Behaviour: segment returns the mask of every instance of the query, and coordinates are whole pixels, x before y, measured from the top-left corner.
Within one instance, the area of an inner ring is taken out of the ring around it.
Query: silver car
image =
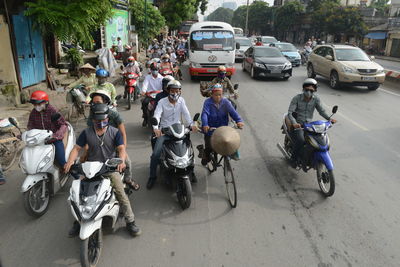
[[[236,37],[235,35],[235,42],[240,44],[240,48],[235,50],[235,61],[243,61],[245,52],[252,44],[250,39],[245,37]]]

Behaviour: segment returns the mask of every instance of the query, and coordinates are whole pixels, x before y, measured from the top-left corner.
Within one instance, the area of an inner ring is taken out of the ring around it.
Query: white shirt
[[[180,96],[175,104],[173,104],[169,101],[169,97],[162,98],[158,103],[156,109],[154,113],[154,117],[160,122],[159,126],[153,126],[154,129],[156,129],[168,127],[176,123],[180,123],[183,115],[186,122],[190,125],[193,123],[188,109],[185,102],[184,97]]]
[[[144,93],[154,91],[162,91],[162,81],[163,77],[162,75],[158,73],[157,77],[155,79],[152,74],[148,74],[145,78],[145,80],[144,80],[141,92]]]
[[[177,57],[175,53],[171,53],[170,56],[170,62],[172,63],[176,63],[177,59],[176,61]]]
[[[119,40],[117,44],[118,48],[117,52],[118,51],[119,52],[123,52],[124,51],[123,47],[122,40]]]

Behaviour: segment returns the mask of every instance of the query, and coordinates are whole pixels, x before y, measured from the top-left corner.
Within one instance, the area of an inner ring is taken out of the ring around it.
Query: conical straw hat
[[[218,154],[227,156],[232,154],[239,149],[240,145],[240,136],[237,130],[236,130],[231,127],[227,126],[223,126],[218,128],[217,128],[214,132],[211,138],[211,145],[214,151],[216,151]]]

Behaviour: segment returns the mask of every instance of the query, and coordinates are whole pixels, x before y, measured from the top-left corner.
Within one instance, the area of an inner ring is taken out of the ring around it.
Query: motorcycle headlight
[[[43,169],[52,159],[51,155],[53,151],[51,149],[43,158],[39,163],[37,169],[37,173],[43,172],[42,171]]]
[[[292,64],[289,62],[288,62],[284,64],[284,69],[283,67],[284,70],[289,69],[293,68],[292,67]]]
[[[355,71],[351,68],[347,66],[343,66],[343,68],[342,66],[343,72],[350,73],[354,73]]]
[[[36,137],[33,137],[28,139],[27,138],[26,143],[29,147],[30,146],[36,145],[38,140],[37,139]]]
[[[264,64],[259,63],[255,62],[254,65],[257,67],[261,68],[265,68]]]
[[[188,166],[188,160],[181,158],[182,159],[177,159],[176,164],[177,167],[180,168],[184,168]]]
[[[97,194],[88,197],[82,196],[80,201],[81,203],[81,210],[82,218],[85,219],[90,219],[95,212],[96,210],[97,204],[96,199],[97,201]]]

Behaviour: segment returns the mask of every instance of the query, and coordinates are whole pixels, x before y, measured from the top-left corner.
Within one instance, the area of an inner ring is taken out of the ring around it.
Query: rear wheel
[[[18,152],[19,143],[13,133],[5,133],[3,134],[2,135],[2,139],[9,139],[13,141],[11,141],[0,144],[0,156],[1,154],[0,161],[0,167],[2,167],[4,171],[8,170],[14,163],[16,159]]]
[[[127,93],[127,99],[128,105],[127,109],[130,110],[131,108],[131,104],[132,98],[131,100],[132,95],[129,90]]]
[[[102,239],[102,233],[101,228],[97,230],[87,239],[81,241],[80,255],[82,267],[95,267],[97,264],[99,260],[103,244]]]
[[[191,183],[189,178],[183,179],[181,178],[179,182],[178,183],[177,197],[182,209],[186,209],[190,207],[191,203],[192,190]]]
[[[242,64],[242,68],[243,72],[246,72],[244,60],[243,60]]]
[[[218,160],[217,158],[217,154],[214,152],[213,152],[209,155],[211,156],[211,160],[207,163],[207,168],[210,173],[214,172],[215,170],[216,172]]]
[[[33,217],[39,217],[43,215],[47,210],[49,206],[50,200],[49,188],[47,181],[42,180],[37,183],[31,188],[26,192],[23,193],[24,207],[27,213]]]
[[[134,88],[134,94],[133,99],[135,102],[138,98],[138,96],[139,92],[137,87]]]
[[[337,72],[336,71],[332,71],[330,75],[330,84],[331,88],[336,89],[338,89],[340,85],[339,77]]]
[[[333,171],[327,169],[324,163],[320,162],[318,162],[316,167],[317,175],[317,180],[322,193],[325,197],[329,197],[333,195],[335,191],[335,181]]]
[[[229,202],[232,208],[236,208],[237,204],[237,192],[235,180],[232,168],[229,160],[226,156],[224,159],[224,173],[226,189]]]
[[[312,64],[308,64],[307,69],[307,74],[308,78],[315,78],[316,76],[315,72],[314,71],[313,66]]]

